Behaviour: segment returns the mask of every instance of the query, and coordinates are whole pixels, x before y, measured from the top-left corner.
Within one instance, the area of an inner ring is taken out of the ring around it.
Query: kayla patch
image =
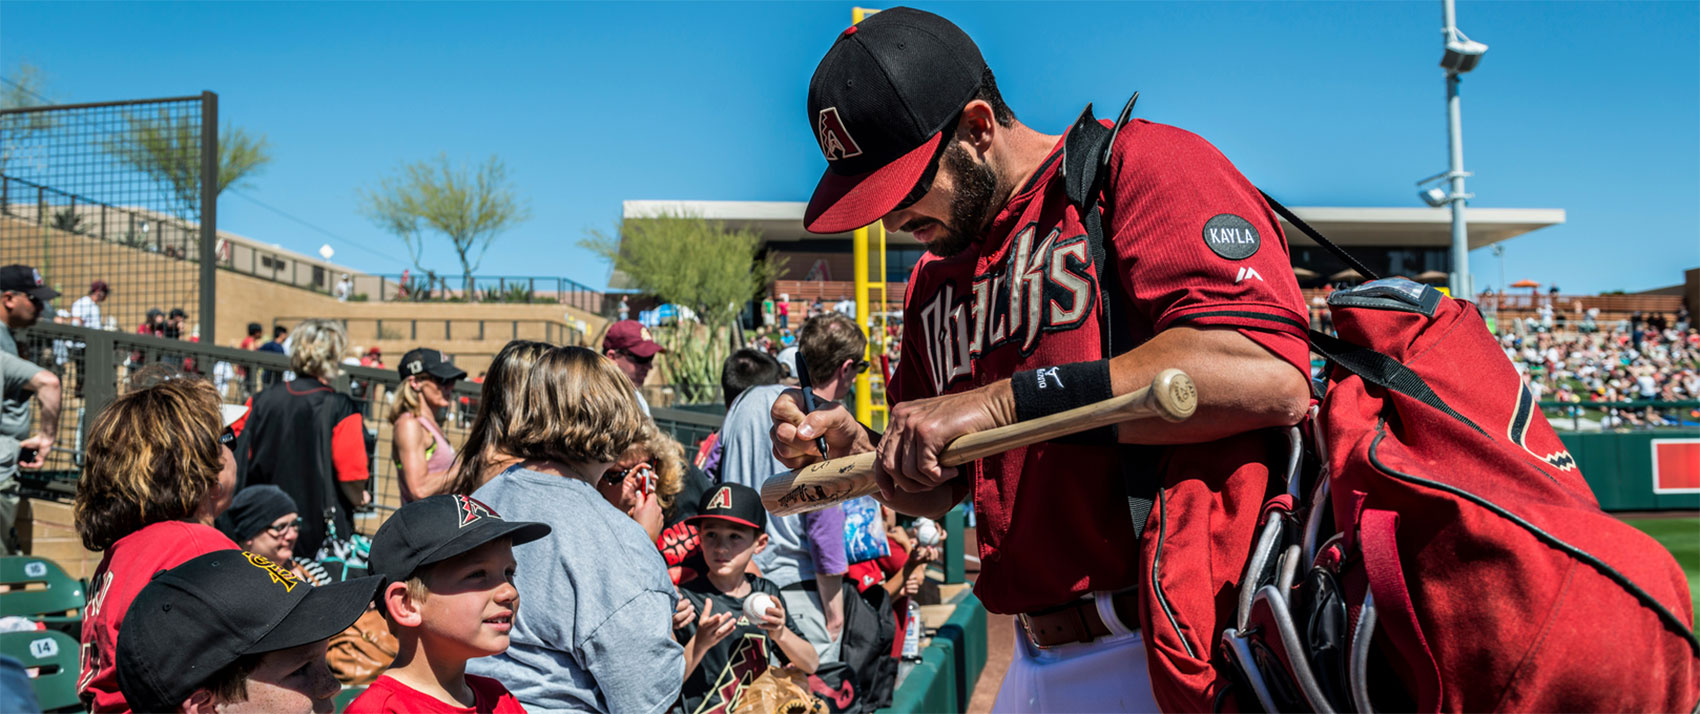
[[[1240,260],[1250,257],[1256,253],[1260,247],[1260,236],[1250,222],[1236,215],[1227,213],[1214,216],[1205,225],[1203,232],[1204,241],[1211,250],[1221,257],[1232,260]]]

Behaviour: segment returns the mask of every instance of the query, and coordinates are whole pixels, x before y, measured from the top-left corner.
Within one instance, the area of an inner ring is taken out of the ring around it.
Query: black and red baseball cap
[[[0,291],[17,292],[28,295],[43,303],[51,301],[61,294],[57,291],[46,285],[39,271],[28,265],[14,264],[0,267]]]
[[[870,225],[902,202],[939,158],[942,136],[979,89],[986,64],[977,46],[958,26],[936,15],[904,6],[881,11],[842,32],[814,72],[808,95],[809,120],[828,165],[811,198],[804,216],[805,229],[815,233],[838,233]]]
[[[204,554],[154,575],[129,606],[116,650],[116,674],[128,707],[139,712],[176,711],[186,698],[215,674],[243,656],[286,649],[327,639],[351,626],[370,605],[382,578],[366,577],[316,587],[261,555],[232,549]]]
[[[687,519],[687,522],[699,525],[703,520],[714,519],[726,521],[754,528],[759,532],[764,531],[767,521],[767,513],[756,490],[742,484],[731,483],[720,486],[706,493],[700,502],[698,514]]]
[[[440,494],[408,503],[393,513],[374,536],[369,554],[370,572],[387,577],[391,581],[406,581],[423,566],[449,559],[501,538],[508,538],[514,546],[547,537],[552,528],[544,523],[506,521],[488,506],[477,500],[463,495]]]

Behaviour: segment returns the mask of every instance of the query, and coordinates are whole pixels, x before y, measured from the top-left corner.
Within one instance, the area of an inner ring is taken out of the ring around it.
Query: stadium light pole
[[[1453,295],[1466,298],[1472,295],[1468,259],[1469,249],[1465,216],[1465,203],[1470,196],[1465,189],[1465,179],[1469,174],[1464,171],[1463,164],[1460,94],[1461,75],[1474,69],[1487,49],[1487,45],[1471,40],[1457,28],[1454,0],[1442,0],[1444,21],[1443,35],[1444,54],[1440,64],[1446,73],[1449,156],[1450,162],[1447,176],[1451,183],[1451,191],[1445,200],[1450,204],[1452,228],[1451,247],[1452,267],[1450,286]]]

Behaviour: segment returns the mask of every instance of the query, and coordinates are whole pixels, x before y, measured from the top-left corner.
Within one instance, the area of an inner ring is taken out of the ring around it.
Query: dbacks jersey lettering
[[[1119,132],[1108,171],[1104,213],[1107,266],[1094,265],[1084,223],[1067,198],[1059,171],[1061,141],[1024,187],[1010,198],[979,243],[953,257],[924,256],[913,271],[905,299],[902,359],[888,391],[891,403],[964,391],[1011,377],[1018,371],[1103,358],[1100,279],[1116,279],[1125,298],[1113,306],[1113,318],[1139,345],[1174,325],[1236,329],[1306,374],[1308,369],[1307,315],[1278,222],[1259,194],[1212,145],[1182,129],[1136,120]],[[974,462],[954,486],[959,495],[971,488],[979,523],[982,572],[975,592],[993,613],[1022,613],[1060,604],[1092,591],[1127,589],[1140,582],[1117,445],[1045,442]],[[1264,459],[1263,450],[1243,450],[1245,461]],[[1171,453],[1212,447],[1204,444],[1166,448]]]

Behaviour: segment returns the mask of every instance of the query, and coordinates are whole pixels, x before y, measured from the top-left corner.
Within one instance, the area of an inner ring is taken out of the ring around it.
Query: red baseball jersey
[[[1126,301],[1112,309],[1138,345],[1173,325],[1236,329],[1308,375],[1307,312],[1291,269],[1289,252],[1277,220],[1256,189],[1212,145],[1192,133],[1160,124],[1135,120],[1120,131],[1109,168],[1104,218],[1106,246]],[[953,258],[924,257],[915,267],[905,297],[902,358],[888,393],[892,403],[967,390],[1010,377],[1019,371],[1103,358],[1099,278],[1081,219],[1066,197],[1058,167],[1062,154],[1060,142],[1031,179],[1005,204],[980,242]],[[956,487],[973,492],[983,570],[975,591],[991,612],[1019,613],[1057,605],[1091,591],[1120,590],[1137,585],[1135,542],[1118,462],[1119,449],[1112,445],[1043,443],[982,459]],[[1268,458],[1260,449],[1243,454],[1247,461]],[[1210,449],[1208,443],[1170,449]]]
[[[418,714],[426,712],[436,712],[446,714],[526,714],[523,705],[498,681],[491,678],[468,674],[464,678],[468,688],[474,694],[475,704],[470,707],[460,707],[419,691],[387,675],[381,676],[349,704],[344,714]]]
[[[122,619],[135,597],[157,572],[173,568],[200,555],[221,550],[236,549],[237,545],[217,529],[197,523],[169,521],[149,525],[116,541],[106,552],[89,585],[90,593],[81,632],[81,672],[78,690],[82,703],[94,712],[122,712],[130,709],[118,685],[115,660],[117,639],[120,633]]]

